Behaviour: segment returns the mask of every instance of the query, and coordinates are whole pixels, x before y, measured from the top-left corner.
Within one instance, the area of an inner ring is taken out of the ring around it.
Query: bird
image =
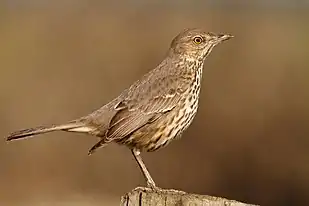
[[[167,146],[173,139],[179,139],[192,122],[197,113],[204,61],[216,45],[233,37],[231,34],[220,34],[211,32],[207,32],[198,28],[189,28],[183,30],[175,36],[171,42],[164,59],[152,70],[147,73],[125,90],[117,97],[98,109],[89,114],[65,123],[46,126],[41,126],[22,130],[12,133],[6,137],[7,141],[17,140],[36,135],[57,131],[61,131],[83,133],[98,137],[98,141],[88,152],[89,155],[111,143],[116,143],[127,146],[131,151],[145,179],[148,188],[153,189],[159,189],[152,178],[141,156],[141,152],[152,152]]]

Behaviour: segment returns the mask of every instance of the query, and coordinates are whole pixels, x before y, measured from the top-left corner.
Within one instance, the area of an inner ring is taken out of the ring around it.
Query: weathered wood
[[[207,206],[254,206],[252,205],[243,203],[233,200],[229,200],[224,198],[218,197],[209,196],[205,195],[191,194],[181,191],[174,190],[170,190],[154,191],[147,188],[139,187],[121,197],[121,206],[200,206],[198,205]]]

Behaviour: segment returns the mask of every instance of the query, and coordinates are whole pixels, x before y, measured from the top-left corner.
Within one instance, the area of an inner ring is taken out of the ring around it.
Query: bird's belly
[[[180,106],[171,112],[164,115],[156,121],[146,125],[139,129],[133,133],[123,141],[119,143],[126,145],[131,148],[136,148],[142,151],[155,151],[166,146],[174,139],[180,137],[183,132],[187,129],[192,122],[194,118],[197,111],[198,105],[197,101],[193,104],[187,104]]]

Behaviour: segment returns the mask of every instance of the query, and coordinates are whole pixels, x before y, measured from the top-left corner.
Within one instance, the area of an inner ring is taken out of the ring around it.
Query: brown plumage
[[[204,61],[215,45],[232,37],[229,35],[219,35],[211,33],[207,33],[199,29],[186,29],[175,37],[172,42],[165,59],[154,69],[135,82],[132,86],[125,90],[116,98],[96,111],[86,116],[62,125],[55,125],[48,127],[40,127],[23,130],[13,133],[7,137],[8,141],[44,133],[61,130],[63,131],[87,133],[96,136],[100,137],[100,141],[89,150],[89,154],[93,153],[99,148],[106,145],[111,142],[115,142],[129,147],[143,172],[149,187],[156,188],[155,184],[140,157],[140,151],[154,151],[167,145],[172,140],[180,136],[183,132],[191,123],[197,111],[202,74],[203,65]]]

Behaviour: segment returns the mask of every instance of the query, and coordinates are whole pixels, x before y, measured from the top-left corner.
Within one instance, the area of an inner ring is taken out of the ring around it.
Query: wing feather
[[[195,77],[196,76],[186,76],[185,78],[181,75],[174,73],[165,74],[167,73],[165,66],[176,66],[174,65],[161,65],[157,70],[138,81],[129,88],[127,92],[114,108],[117,111],[111,120],[109,126],[109,128],[106,134],[106,138],[110,140],[124,137],[130,134],[146,124],[147,124],[160,118],[164,114],[173,110],[179,103],[183,97],[184,94],[190,86]],[[177,72],[182,70],[174,70]]]

